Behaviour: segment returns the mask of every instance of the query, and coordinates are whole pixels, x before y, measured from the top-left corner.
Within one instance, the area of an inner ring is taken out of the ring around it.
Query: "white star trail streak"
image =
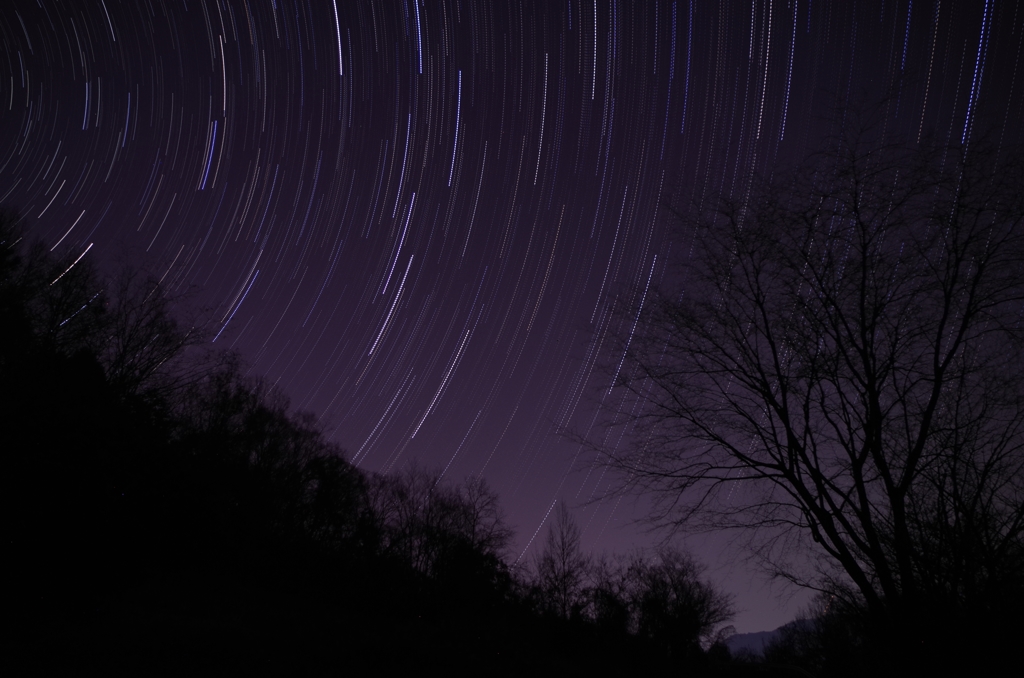
[[[451,166],[448,179],[448,185],[450,188],[455,168],[455,160],[458,147],[459,131],[461,115],[462,87],[462,71],[458,71],[457,100],[454,133],[454,138],[451,162]]]
[[[337,55],[339,67],[339,76],[343,77],[344,75],[343,55],[341,43],[341,36],[337,8],[337,0],[332,0],[332,5],[334,16],[335,31],[337,44]]]

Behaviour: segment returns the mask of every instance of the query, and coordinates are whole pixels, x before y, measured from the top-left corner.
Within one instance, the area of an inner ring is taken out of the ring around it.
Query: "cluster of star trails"
[[[665,206],[702,205],[718,194],[742,194],[751,176],[803,155],[839,123],[831,113],[863,96],[885,94],[892,127],[965,139],[985,115],[999,118],[1005,144],[1020,138],[1006,110],[1021,110],[1023,13],[1012,2],[820,3],[809,0],[728,2],[588,0],[512,3],[465,1],[156,0],[124,1],[17,0],[0,11],[0,203],[24,214],[31,232],[73,266],[85,261],[110,269],[123,260],[141,263],[174,294],[196,289],[192,303],[210,310],[210,339],[234,351],[319,421],[363,469],[388,471],[416,461],[456,479],[482,473],[499,493],[525,549],[558,498],[584,503],[580,517],[589,545],[612,546],[630,539],[612,529],[632,516],[603,497],[612,480],[560,430],[588,431],[598,412],[626,406],[609,390],[604,346],[609,333],[630,334],[631,308],[687,253],[688,239]]]

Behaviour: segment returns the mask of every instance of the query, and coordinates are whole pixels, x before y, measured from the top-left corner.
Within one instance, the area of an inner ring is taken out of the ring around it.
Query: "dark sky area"
[[[588,431],[600,408],[615,410],[603,338],[621,319],[609,310],[615,294],[627,304],[687,249],[662,207],[740,190],[744,177],[799,158],[842,122],[832,114],[848,102],[874,101],[891,92],[877,116],[901,135],[959,141],[986,130],[996,145],[1020,142],[1024,91],[1024,9],[1014,0],[827,2],[822,0],[660,1],[571,0],[532,2],[404,0],[14,0],[0,8],[0,203],[21,210],[31,231],[61,255],[109,268],[122,259],[147,266],[174,294],[196,289],[190,304],[208,309],[215,345],[234,349],[303,409],[311,410],[363,470],[398,470],[415,461],[457,480],[481,472],[500,495],[524,552],[559,498],[575,506],[587,549],[616,551],[651,542],[631,521],[639,511],[628,498],[594,502],[613,480],[558,429]],[[773,628],[793,616],[795,602],[771,598],[743,568],[732,568],[715,539],[689,542],[740,604],[739,631]]]

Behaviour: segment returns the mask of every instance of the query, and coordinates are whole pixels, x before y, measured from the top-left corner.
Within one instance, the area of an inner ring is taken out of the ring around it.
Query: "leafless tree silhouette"
[[[558,502],[553,523],[549,526],[545,547],[537,556],[535,565],[537,582],[544,600],[552,607],[551,612],[566,619],[576,616],[581,612],[590,566],[589,560],[581,548],[581,530],[563,502]]]
[[[981,610],[993,606],[1008,584],[1024,577],[1024,392],[1021,313],[1024,300],[1024,194],[1020,167],[981,149],[886,146],[850,136],[797,172],[757,184],[745,195],[681,213],[693,251],[665,285],[628,316],[617,356],[627,356],[617,382],[633,403],[618,410],[634,413],[609,424],[628,427],[634,444],[624,452],[606,451],[628,487],[654,497],[654,521],[673,528],[740,528],[750,536],[755,555],[777,575],[857,601],[877,615],[920,618],[929,609]]]

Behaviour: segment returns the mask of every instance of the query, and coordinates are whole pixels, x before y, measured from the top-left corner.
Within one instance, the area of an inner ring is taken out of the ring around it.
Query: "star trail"
[[[664,205],[699,204],[721,193],[742,194],[748,177],[801,157],[843,123],[837,112],[857,102],[883,101],[877,117],[902,134],[968,142],[984,129],[998,145],[1021,142],[1023,10],[1008,0],[845,2],[763,0],[734,2],[579,0],[553,2],[305,0],[16,0],[0,9],[0,202],[27,217],[31,235],[62,256],[108,268],[125,259],[144,264],[172,294],[194,291],[191,303],[209,310],[211,341],[232,349],[321,423],[361,469],[388,472],[416,462],[456,479],[481,473],[501,496],[523,552],[559,497],[576,506],[587,545],[598,550],[640,543],[630,501],[600,500],[614,480],[560,430],[591,434],[597,412],[618,407],[609,390],[607,336],[630,331],[618,308],[634,305],[689,247]],[[768,603],[751,601],[736,625],[750,630],[787,620]]]

